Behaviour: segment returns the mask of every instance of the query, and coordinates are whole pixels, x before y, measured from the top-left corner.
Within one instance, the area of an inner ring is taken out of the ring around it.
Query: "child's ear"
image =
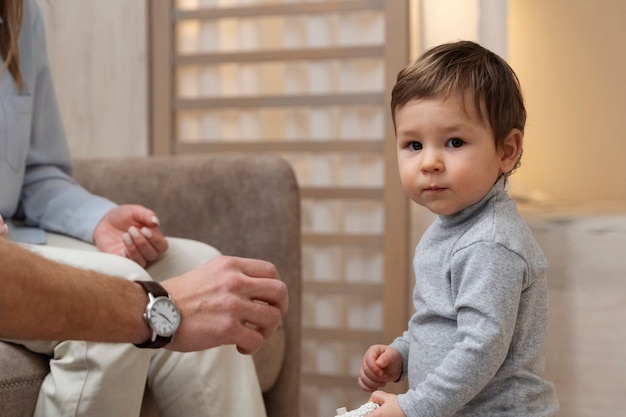
[[[500,165],[500,171],[503,173],[510,173],[517,165],[522,153],[523,139],[523,132],[516,128],[508,134],[501,146],[500,153],[501,160]]]

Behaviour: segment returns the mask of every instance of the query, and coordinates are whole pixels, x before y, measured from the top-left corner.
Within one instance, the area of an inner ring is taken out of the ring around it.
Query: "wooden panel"
[[[223,63],[273,62],[274,61],[287,62],[287,61],[344,59],[357,58],[380,57],[383,53],[383,48],[380,46],[361,46],[357,47],[327,48],[279,50],[269,50],[245,52],[225,52],[210,54],[202,53],[177,55],[175,64],[180,66],[187,65],[209,65]]]
[[[366,152],[379,153],[383,151],[384,145],[381,141],[365,140],[358,140],[342,141],[338,139],[332,140],[311,141],[305,139],[297,141],[275,140],[248,142],[241,141],[237,142],[176,142],[174,149],[175,153],[218,152],[270,152],[293,153],[345,153],[354,152],[356,148],[361,152]]]
[[[192,19],[213,19],[228,18],[257,17],[267,15],[284,15],[303,14],[341,12],[364,10],[370,10],[381,9],[384,3],[384,0],[353,0],[349,1],[341,1],[309,2],[257,5],[234,7],[208,8],[193,10],[182,10],[176,12],[175,17],[177,21]]]
[[[356,294],[367,297],[380,297],[381,285],[377,284],[364,284],[340,282],[307,282],[303,284],[304,291],[320,294]]]
[[[351,94],[327,94],[305,95],[258,96],[212,98],[178,99],[174,102],[176,110],[201,109],[248,108],[277,107],[284,107],[305,106],[309,107],[332,106],[369,105],[379,105],[382,100],[382,94],[370,93],[353,93]]]
[[[385,284],[383,294],[384,325],[382,343],[390,343],[406,329],[409,309],[407,294],[412,294],[410,283],[412,275],[408,227],[410,223],[409,201],[401,186],[397,166],[395,132],[390,115],[387,120],[387,134],[385,141],[386,178],[385,183],[385,205],[388,209],[385,216],[384,268]],[[391,98],[391,91],[396,82],[397,74],[408,62],[409,51],[408,26],[408,3],[401,5],[389,0],[386,4],[386,39],[394,39],[394,48],[386,48],[385,59],[387,64],[386,79],[387,96]],[[386,392],[401,393],[407,390],[407,384],[403,382],[386,386]]]
[[[383,241],[382,237],[378,235],[366,235],[330,234],[316,234],[304,233],[302,236],[302,240],[303,244],[308,245],[335,246],[366,247],[382,247]]]
[[[174,99],[173,78],[173,69],[171,63],[174,42],[173,29],[170,18],[173,12],[173,0],[151,0],[149,4],[150,27],[149,48],[150,54],[150,114],[150,153],[156,155],[164,155],[172,153],[174,137],[174,121],[172,104]]]
[[[392,209],[386,210],[385,225],[385,276],[384,303],[385,319],[384,342],[389,343],[405,329],[408,310],[406,294],[411,292],[408,284],[412,273],[410,267],[411,263],[407,227],[410,223],[409,218],[409,206],[408,199],[401,185],[396,162],[396,141],[391,116],[387,117],[387,125],[385,142],[385,159],[387,163],[385,167],[385,206]],[[387,97],[391,97],[391,91],[396,82],[397,74],[408,62],[409,45],[408,32],[408,4],[390,1],[386,2],[386,39],[394,39],[394,48],[386,48],[385,59],[387,64],[386,81]]]
[[[383,194],[383,190],[379,188],[368,188],[362,187],[358,188],[346,187],[301,187],[301,197],[303,198],[323,200],[328,199],[345,199],[349,200],[362,199],[367,199],[378,200],[382,198]]]

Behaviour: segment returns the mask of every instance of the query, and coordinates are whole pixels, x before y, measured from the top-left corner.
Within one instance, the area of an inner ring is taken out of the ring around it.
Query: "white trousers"
[[[34,417],[78,416],[93,417],[139,417],[146,382],[151,389],[161,417],[197,417],[208,416],[221,417],[266,416],[264,404],[252,356],[239,354],[234,346],[224,346],[200,352],[181,353],[160,349],[139,349],[130,344],[113,344],[76,341],[55,342],[19,342],[31,350],[51,356],[49,373],[42,384]],[[168,238],[169,248],[163,258],[145,270],[135,263],[123,257],[100,252],[92,245],[63,236],[48,233],[48,244],[44,246],[25,245],[31,250],[56,261],[75,266],[135,280],[139,279],[161,281],[180,274],[219,255],[217,250],[200,242],[176,238]]]

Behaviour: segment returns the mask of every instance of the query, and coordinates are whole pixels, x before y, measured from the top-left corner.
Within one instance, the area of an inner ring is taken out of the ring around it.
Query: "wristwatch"
[[[181,318],[180,312],[176,304],[171,298],[165,289],[158,283],[151,281],[134,281],[138,284],[145,290],[149,298],[143,317],[152,333],[151,337],[143,343],[134,345],[140,348],[160,348],[171,342],[172,339],[180,324]]]

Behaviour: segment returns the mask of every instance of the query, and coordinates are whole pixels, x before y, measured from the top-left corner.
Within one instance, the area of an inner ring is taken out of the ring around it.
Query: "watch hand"
[[[169,320],[169,318],[163,314],[161,313],[156,313],[160,316],[165,319],[168,323],[173,324],[171,320]]]

